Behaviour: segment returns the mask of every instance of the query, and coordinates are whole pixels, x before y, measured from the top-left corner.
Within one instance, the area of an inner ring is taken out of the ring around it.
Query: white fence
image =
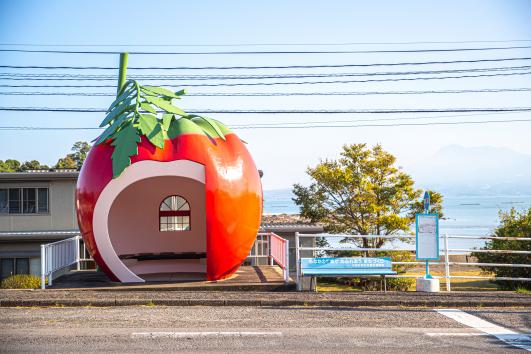
[[[52,286],[54,273],[67,267],[69,267],[75,264],[78,270],[80,269],[80,262],[92,260],[85,247],[82,237],[78,235],[74,237],[47,244],[41,245],[41,288],[45,290],[46,283],[46,279],[48,279],[48,285]]]
[[[93,261],[86,249],[81,236],[78,236],[47,244],[41,245],[41,288],[45,289],[47,278],[49,287],[53,284],[54,273],[71,266],[75,264],[78,270],[80,269],[80,263],[86,261]],[[283,271],[283,275],[285,282],[289,282],[289,241],[273,233],[259,233],[247,259],[267,259],[269,264],[273,265],[275,262]]]
[[[472,240],[476,239],[491,240],[520,241],[531,241],[531,238],[500,237],[482,236],[465,236],[442,234],[444,245],[442,249],[444,258],[444,262],[436,261],[428,263],[431,265],[444,265],[445,271],[445,276],[433,276],[433,278],[440,278],[445,279],[447,291],[451,291],[451,279],[479,279],[496,280],[519,281],[531,281],[531,278],[503,277],[456,275],[451,275],[451,266],[471,266],[500,267],[531,268],[531,264],[510,264],[488,263],[450,262],[449,257],[451,253],[464,253],[468,254],[472,252],[519,254],[531,254],[531,250],[489,250],[473,249],[449,248],[449,239],[465,239]],[[415,249],[405,248],[365,248],[347,245],[339,247],[333,246],[318,247],[315,242],[319,238],[325,239],[329,238],[354,239],[415,239],[415,236],[409,235],[352,235],[330,234],[305,234],[295,233],[296,276],[298,288],[301,281],[300,272],[300,265],[301,251],[312,251],[312,257],[316,252],[323,251],[406,251],[415,253]],[[415,262],[392,262],[393,265],[424,265],[425,261],[417,261]],[[397,275],[388,277],[405,278],[417,278],[417,275]],[[310,245],[301,245],[301,240],[310,239]]]
[[[254,260],[264,259],[268,259],[268,264],[273,265],[275,262],[283,271],[284,280],[287,284],[289,280],[289,241],[271,232],[269,233],[258,233],[254,244],[247,258],[249,260],[256,259]]]

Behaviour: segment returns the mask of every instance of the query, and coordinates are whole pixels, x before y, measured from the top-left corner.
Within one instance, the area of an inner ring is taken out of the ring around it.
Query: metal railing
[[[289,241],[271,232],[267,233],[258,233],[254,244],[247,258],[250,260],[267,259],[269,265],[273,265],[276,263],[283,271],[283,276],[286,283],[289,281]]]
[[[444,276],[433,276],[433,278],[438,278],[445,279],[447,291],[451,291],[451,279],[471,279],[494,280],[521,281],[531,281],[531,278],[513,277],[503,277],[460,275],[451,275],[451,265],[468,266],[501,267],[531,268],[531,264],[520,264],[456,262],[451,262],[449,257],[451,253],[463,253],[468,254],[472,252],[507,254],[531,254],[531,250],[493,250],[450,248],[448,239],[464,239],[473,240],[477,239],[492,240],[521,241],[531,241],[531,238],[505,237],[481,236],[465,236],[442,234],[444,244],[443,251],[444,261],[429,262],[430,265],[444,265]],[[337,251],[405,251],[415,253],[415,249],[405,248],[366,248],[355,246],[347,246],[338,247],[330,246],[320,247],[316,246],[316,238],[369,239],[415,239],[415,236],[409,235],[353,235],[331,234],[305,234],[295,233],[296,280],[298,288],[301,281],[300,268],[301,251],[311,251],[314,257],[316,252]],[[407,262],[398,262],[392,262],[393,265],[424,265],[425,261]],[[313,239],[310,246],[301,246],[301,239]],[[418,275],[397,275],[388,277],[403,278],[418,278]]]
[[[75,264],[77,269],[80,270],[80,262],[87,261],[91,261],[92,259],[85,247],[82,237],[78,235],[70,238],[47,244],[41,245],[41,289],[45,289],[46,285],[46,280],[48,280],[48,286],[53,285],[53,281],[54,273],[58,271],[71,266]]]

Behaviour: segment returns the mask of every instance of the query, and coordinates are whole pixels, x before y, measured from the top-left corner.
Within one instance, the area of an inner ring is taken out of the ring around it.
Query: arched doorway
[[[140,180],[131,184],[118,194],[111,206],[108,217],[109,235],[115,252],[126,267],[145,281],[203,280],[206,278],[206,224],[204,183],[189,178],[177,176],[157,176]]]

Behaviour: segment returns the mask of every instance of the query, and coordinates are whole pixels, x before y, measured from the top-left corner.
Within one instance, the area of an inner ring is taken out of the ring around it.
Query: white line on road
[[[530,335],[518,333],[498,325],[492,323],[470,314],[456,309],[436,309],[435,311],[467,326],[474,328],[487,334],[494,336],[500,340],[510,345],[524,349],[531,352],[531,337]]]
[[[464,333],[440,332],[434,332],[432,333],[424,333],[429,336],[435,336],[433,337],[440,336],[486,336],[490,334],[484,333]]]
[[[132,333],[131,336],[133,338],[183,338],[188,339],[200,337],[202,338],[209,337],[217,338],[236,337],[267,337],[282,336],[282,332],[240,332],[242,331],[224,332],[215,331],[211,332],[140,332]]]

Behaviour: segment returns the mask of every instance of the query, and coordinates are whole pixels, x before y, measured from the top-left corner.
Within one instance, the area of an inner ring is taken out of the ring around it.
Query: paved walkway
[[[88,289],[101,290],[112,290],[116,291],[125,290],[154,290],[158,291],[163,290],[178,290],[182,291],[189,290],[247,290],[264,291],[285,290],[293,287],[293,284],[286,287],[283,276],[282,268],[276,266],[242,266],[231,278],[220,281],[177,281],[168,282],[154,281],[143,283],[125,284],[113,282],[103,273],[90,270],[84,271],[72,271],[54,280],[53,285],[50,289],[59,289],[84,290]]]

